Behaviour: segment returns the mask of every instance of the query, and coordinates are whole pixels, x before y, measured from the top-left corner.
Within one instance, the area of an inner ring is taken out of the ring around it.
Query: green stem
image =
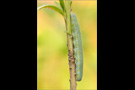
[[[76,90],[77,85],[76,82],[76,73],[75,64],[74,51],[73,42],[73,38],[71,36],[71,32],[72,34],[71,29],[71,17],[70,16],[71,8],[70,4],[71,6],[71,0],[65,0],[65,3],[66,17],[65,21],[66,25],[66,29],[68,33],[67,34],[67,39],[68,53],[69,64],[70,76],[70,90]]]

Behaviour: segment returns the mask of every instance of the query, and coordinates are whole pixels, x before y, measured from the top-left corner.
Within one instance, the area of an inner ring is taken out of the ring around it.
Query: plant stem
[[[68,33],[69,31],[70,34],[67,33],[67,41],[68,53],[69,66],[70,74],[70,90],[76,90],[77,85],[76,82],[76,73],[75,64],[74,51],[73,42],[73,38],[71,37],[71,32],[72,34],[71,29],[71,19],[70,15],[71,9],[71,5],[70,7],[71,0],[65,0],[65,4],[66,14],[66,20],[65,21],[66,25],[66,29]]]

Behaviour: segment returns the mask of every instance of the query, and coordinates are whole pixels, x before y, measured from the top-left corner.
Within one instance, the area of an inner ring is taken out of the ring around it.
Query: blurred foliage
[[[65,31],[65,25],[64,18],[58,13],[52,10],[48,9],[43,9],[37,12],[37,88],[38,90],[42,89],[47,90],[47,89],[52,90],[60,89],[61,90],[68,89],[70,88],[69,77],[69,73],[68,58],[67,43],[67,39]],[[83,77],[81,82],[77,82],[77,90],[82,89],[82,90],[86,89],[90,89],[95,90],[97,89],[97,1],[73,1],[72,4],[72,10],[77,16],[80,26],[82,37],[83,48],[84,58],[84,70]],[[39,4],[37,6],[48,4],[56,5],[57,6],[54,1],[48,1],[50,0],[43,1],[38,0],[37,4]]]

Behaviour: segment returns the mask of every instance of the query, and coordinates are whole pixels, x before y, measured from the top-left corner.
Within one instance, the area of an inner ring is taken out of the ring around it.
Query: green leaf
[[[61,7],[63,10],[64,12],[65,10],[64,1],[63,0],[59,0]]]
[[[62,10],[57,7],[52,5],[43,5],[37,8],[37,10],[39,10],[43,8],[46,8],[54,10],[61,14],[63,17],[64,15],[63,11],[60,11]]]
[[[72,0],[70,3],[70,7],[72,4]]]
[[[56,6],[60,7],[60,6],[59,2],[55,1],[54,4],[55,2]]]

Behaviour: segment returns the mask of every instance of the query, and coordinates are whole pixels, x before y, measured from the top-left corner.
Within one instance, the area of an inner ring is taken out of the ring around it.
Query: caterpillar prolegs
[[[83,70],[83,52],[82,45],[81,34],[79,24],[76,16],[72,11],[71,13],[71,17],[72,31],[73,41],[74,47],[74,51],[76,66],[76,73],[77,81],[81,81],[82,80]]]

